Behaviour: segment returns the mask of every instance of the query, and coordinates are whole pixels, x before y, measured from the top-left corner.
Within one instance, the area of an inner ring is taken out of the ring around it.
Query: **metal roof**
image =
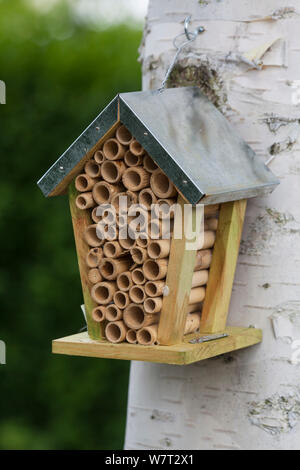
[[[197,87],[185,87],[150,91],[122,93],[113,100],[55,163],[37,183],[46,196],[50,195],[58,185],[63,189],[63,181],[70,172],[107,132],[118,121],[122,122],[130,131],[172,181],[188,202],[195,204],[199,202],[209,204],[253,197],[271,192],[279,182],[273,174],[245,141],[237,133],[235,129],[228,121]]]

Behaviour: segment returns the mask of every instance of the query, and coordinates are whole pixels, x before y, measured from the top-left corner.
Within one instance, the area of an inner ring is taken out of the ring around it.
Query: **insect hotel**
[[[108,105],[37,183],[46,196],[56,196],[68,192],[83,293],[87,331],[53,341],[53,353],[180,364],[187,364],[258,343],[263,339],[261,329],[227,326],[227,319],[245,212],[247,199],[272,192],[278,183],[273,174],[238,135],[228,121],[196,87],[161,90],[120,94]],[[201,206],[202,233],[190,249],[185,229],[180,237],[174,236],[175,227],[195,226],[196,217]],[[191,211],[184,210],[187,204],[191,206]]]

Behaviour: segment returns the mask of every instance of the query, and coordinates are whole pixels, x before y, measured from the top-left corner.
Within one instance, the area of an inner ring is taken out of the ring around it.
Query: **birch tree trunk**
[[[172,38],[183,31],[183,20],[188,14],[192,15],[191,31],[201,24],[207,29],[182,54],[169,82],[170,86],[198,85],[237,128],[242,136],[280,179],[281,184],[271,196],[249,200],[229,316],[229,324],[236,326],[254,326],[263,329],[264,337],[261,345],[186,366],[173,366],[133,362],[131,367],[126,442],[126,449],[300,449],[300,443],[300,220],[300,149],[298,140],[300,129],[300,110],[297,87],[300,76],[300,6],[298,0],[202,0],[150,0],[141,53],[143,68],[143,89],[158,88],[174,53]]]

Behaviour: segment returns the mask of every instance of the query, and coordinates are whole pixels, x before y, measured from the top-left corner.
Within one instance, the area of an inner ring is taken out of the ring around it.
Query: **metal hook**
[[[205,28],[202,26],[197,27],[194,32],[187,31],[191,20],[191,16],[189,16],[185,18],[184,23],[184,33],[181,33],[175,37],[174,36],[173,43],[174,47],[178,50],[177,51],[168,69],[164,78],[161,87],[159,88],[159,92],[163,90],[172,70],[182,49],[189,43],[195,40],[197,36],[205,31]],[[187,40],[181,43],[180,45],[176,43],[176,40],[183,36],[185,36]]]

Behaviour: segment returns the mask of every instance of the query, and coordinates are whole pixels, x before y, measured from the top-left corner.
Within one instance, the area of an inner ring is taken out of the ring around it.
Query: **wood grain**
[[[216,241],[214,246],[212,259],[201,318],[201,324],[200,329],[201,333],[213,333],[225,330],[229,307],[234,277],[238,255],[247,201],[244,200],[223,203],[220,210],[218,227],[216,235]]]
[[[73,227],[76,248],[79,268],[82,288],[86,314],[88,330],[90,337],[94,339],[99,339],[104,337],[104,324],[94,321],[91,314],[93,308],[97,306],[97,305],[91,297],[90,292],[90,287],[91,285],[88,279],[88,271],[89,269],[86,264],[86,256],[89,250],[89,246],[85,241],[83,235],[85,228],[92,223],[89,210],[82,210],[78,209],[75,203],[75,200],[78,194],[73,181],[69,186],[69,201]]]

